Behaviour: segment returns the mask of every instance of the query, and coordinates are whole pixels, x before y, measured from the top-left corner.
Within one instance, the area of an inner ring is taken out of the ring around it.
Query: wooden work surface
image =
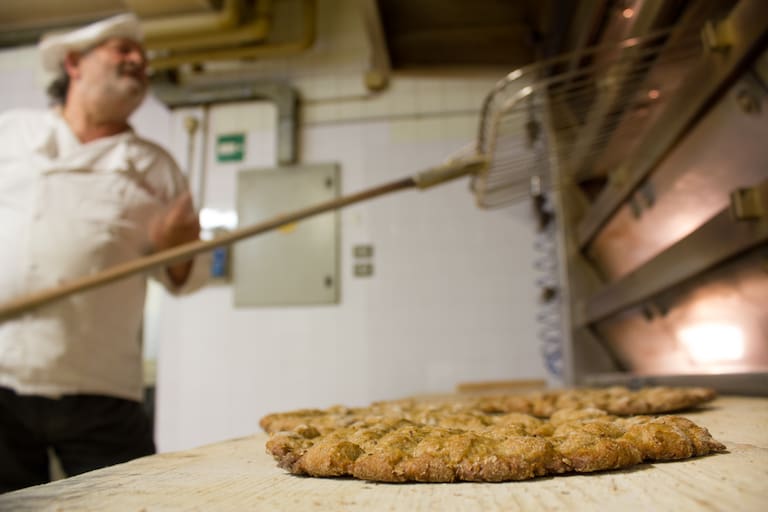
[[[160,454],[48,484],[0,495],[0,511],[109,511],[113,512],[198,511],[416,511],[449,510],[453,511],[578,510],[689,510],[768,511],[768,398],[720,397],[704,410],[683,414],[711,431],[714,437],[726,445],[729,452],[690,460],[642,465],[631,470],[540,478],[534,480],[493,484],[469,483],[439,484],[379,484],[348,479],[319,479],[290,476],[280,469],[265,452],[266,435],[260,434],[180,452]]]

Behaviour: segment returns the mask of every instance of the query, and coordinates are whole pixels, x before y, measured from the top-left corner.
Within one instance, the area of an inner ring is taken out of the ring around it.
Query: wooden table
[[[690,460],[642,465],[631,470],[541,478],[527,481],[492,484],[465,483],[451,484],[381,484],[345,479],[319,479],[290,476],[277,467],[264,448],[266,435],[258,434],[181,452],[160,454],[48,484],[0,495],[0,511],[24,512],[29,511],[132,511],[320,511],[481,511],[666,510],[681,510],[768,511],[768,398],[720,397],[706,409],[684,415],[710,430],[715,438],[726,444],[729,452]]]

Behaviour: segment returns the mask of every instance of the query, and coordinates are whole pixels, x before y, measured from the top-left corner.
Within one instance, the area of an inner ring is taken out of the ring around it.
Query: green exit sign
[[[218,162],[239,162],[243,160],[245,151],[245,133],[237,133],[235,134],[227,134],[217,135],[216,146],[216,154]]]

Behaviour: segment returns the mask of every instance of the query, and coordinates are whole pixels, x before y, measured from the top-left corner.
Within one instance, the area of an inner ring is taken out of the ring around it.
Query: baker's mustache
[[[123,74],[129,74],[135,76],[146,76],[146,71],[143,65],[132,63],[121,63],[118,67],[118,73]]]

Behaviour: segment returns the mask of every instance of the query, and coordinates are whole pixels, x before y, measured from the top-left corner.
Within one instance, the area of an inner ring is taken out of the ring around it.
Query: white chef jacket
[[[185,180],[171,156],[160,147],[136,135],[132,130],[82,144],[57,111],[14,110],[0,115],[0,303],[80,277],[149,253],[148,221],[186,190]],[[0,385],[14,389],[19,393],[54,397],[78,393],[97,394],[140,400],[142,396],[142,351],[140,337],[147,276],[135,275],[117,282],[69,296],[35,310],[0,322]],[[203,286],[209,268],[205,257],[197,257],[185,286],[176,289],[163,268],[152,274],[174,293],[183,293]]]

